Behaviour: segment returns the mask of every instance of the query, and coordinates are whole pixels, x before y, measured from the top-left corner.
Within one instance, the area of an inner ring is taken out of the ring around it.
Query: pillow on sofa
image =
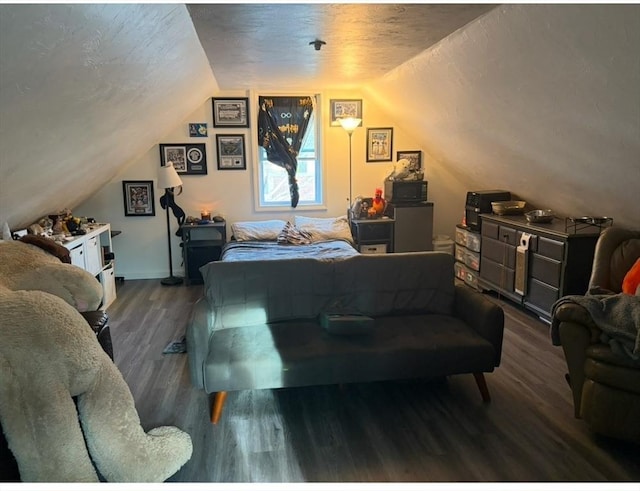
[[[640,295],[640,258],[638,258],[635,263],[631,268],[626,274],[623,281],[622,286],[622,292],[633,295]]]
[[[347,217],[345,215],[337,218],[315,218],[300,216],[295,216],[295,225],[299,230],[310,233],[313,242],[328,240],[344,240],[353,244],[353,239]]]
[[[278,236],[276,241],[280,244],[291,244],[296,245],[311,244],[311,234],[308,232],[299,230],[296,226],[290,223],[292,222],[287,222],[285,226]]]
[[[262,221],[250,221],[236,222],[231,225],[232,233],[233,237],[238,241],[256,240],[271,241],[276,241],[278,236],[285,226],[286,222],[282,220],[266,220]]]

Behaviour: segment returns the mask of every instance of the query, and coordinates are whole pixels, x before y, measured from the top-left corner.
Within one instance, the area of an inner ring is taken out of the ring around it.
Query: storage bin
[[[102,286],[103,290],[103,303],[101,307],[103,310],[109,307],[111,303],[115,300],[116,296],[115,274],[114,270],[113,265],[111,265],[104,269],[99,275],[99,280]]]
[[[456,226],[455,239],[455,243],[464,246],[466,246],[466,230],[460,226]]]
[[[466,267],[461,263],[457,262],[455,263],[454,264],[454,271],[455,277],[462,281],[465,281],[467,273]]]
[[[455,252],[455,259],[460,262],[465,263],[466,249],[462,246],[458,244],[455,244],[454,248]]]
[[[360,253],[365,254],[383,254],[387,252],[387,244],[370,244],[366,245],[360,245]]]
[[[454,254],[454,241],[450,239],[448,235],[437,235],[433,241],[433,250],[435,251],[448,253],[452,255]]]
[[[481,235],[468,230],[466,230],[465,241],[467,249],[474,252],[480,252],[481,248]]]
[[[480,254],[465,249],[464,260],[465,265],[475,271],[479,271],[480,267]]]

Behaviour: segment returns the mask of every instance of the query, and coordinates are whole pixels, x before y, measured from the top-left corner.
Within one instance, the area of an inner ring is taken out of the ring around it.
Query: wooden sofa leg
[[[491,399],[486,382],[483,372],[473,373],[477,385],[480,391],[483,401],[483,402],[487,403],[491,401]]]
[[[215,393],[215,394],[211,412],[211,421],[213,424],[217,424],[221,416],[223,408],[227,395],[227,391],[222,391]]]

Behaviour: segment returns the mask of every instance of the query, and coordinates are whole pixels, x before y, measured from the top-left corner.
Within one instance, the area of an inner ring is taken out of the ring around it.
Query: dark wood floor
[[[420,380],[230,393],[219,425],[209,423],[209,396],[190,386],[186,354],[162,355],[162,350],[169,342],[182,339],[192,306],[202,293],[202,286],[163,287],[158,280],[134,280],[118,285],[118,298],[109,311],[116,363],[131,388],[144,428],[173,424],[190,433],[195,450],[190,461],[169,480],[197,482],[336,482],[615,481],[640,482],[640,447],[595,436],[574,416],[570,391],[564,379],[565,366],[561,348],[550,345],[547,325],[518,308],[485,294],[505,308],[506,323],[501,367],[486,377],[493,400],[484,405],[471,374],[433,381]]]

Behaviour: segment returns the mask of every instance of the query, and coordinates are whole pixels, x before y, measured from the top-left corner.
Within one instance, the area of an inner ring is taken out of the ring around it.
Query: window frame
[[[315,183],[318,196],[317,203],[304,204],[302,198],[295,209],[291,207],[290,200],[286,204],[268,205],[262,204],[262,174],[260,154],[261,148],[258,144],[257,133],[257,122],[255,126],[255,142],[252,142],[253,170],[253,190],[254,212],[290,212],[294,210],[326,210],[326,170],[323,159],[323,141],[322,97],[321,93],[312,93],[311,97],[315,98],[314,110],[316,143],[315,147],[316,159],[316,172],[320,174]],[[251,98],[253,106],[257,108],[259,96],[263,94],[277,96],[310,96],[309,91],[304,92],[294,91],[281,92],[260,90],[252,91]]]

